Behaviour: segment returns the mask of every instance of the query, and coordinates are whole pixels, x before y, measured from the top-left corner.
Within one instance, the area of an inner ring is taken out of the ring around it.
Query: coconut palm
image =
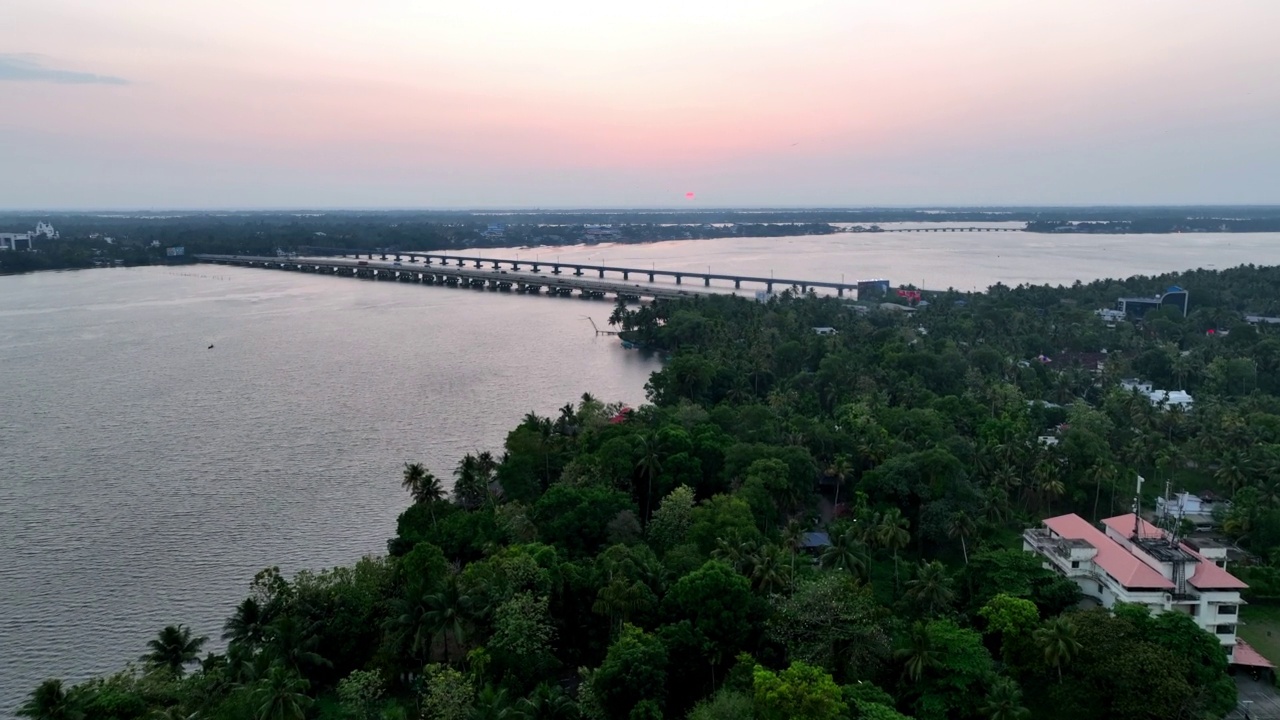
[[[1023,720],[1030,716],[1030,711],[1022,705],[1022,693],[1016,682],[1006,677],[998,677],[992,684],[991,688],[981,712],[990,720]]]
[[[82,720],[85,714],[69,696],[61,680],[51,679],[43,682],[30,694],[29,698],[17,711],[17,716],[36,720]]]
[[[309,687],[308,681],[281,665],[276,663],[270,669],[265,678],[254,687],[253,696],[256,709],[255,716],[256,720],[304,720],[311,699],[305,694]]]
[[[784,556],[785,551],[780,546],[766,545],[761,547],[748,558],[749,577],[758,589],[766,593],[777,592],[789,586],[791,582],[791,576],[788,571],[789,567]]]
[[[651,517],[650,508],[654,478],[662,472],[659,441],[656,435],[650,435],[641,436],[638,440],[638,448],[640,455],[636,468],[647,480],[647,486],[645,504],[645,522]]]
[[[961,543],[964,560],[966,565],[968,564],[967,545],[967,538],[972,537],[976,530],[976,526],[968,514],[963,511],[959,511],[951,516],[947,528],[948,535],[952,538],[958,538]]]
[[[180,678],[185,672],[185,666],[198,658],[201,649],[208,638],[204,636],[193,637],[190,629],[182,625],[164,627],[155,639],[148,641],[148,647],[152,650],[141,658],[150,668],[167,670]]]
[[[415,503],[434,503],[444,499],[445,493],[439,480],[419,463],[405,463],[403,475],[402,485],[411,495]]]
[[[462,585],[457,574],[449,574],[437,591],[425,598],[426,618],[433,631],[433,635],[443,639],[446,662],[452,662],[450,640],[451,635],[459,651],[466,638],[475,601]]]
[[[489,479],[483,472],[483,465],[477,456],[467,453],[459,462],[454,471],[455,482],[453,490],[454,498],[456,503],[471,510],[485,503],[489,493],[488,489]]]
[[[929,670],[936,667],[940,664],[941,652],[933,646],[932,640],[928,633],[927,626],[921,622],[916,622],[909,632],[905,644],[894,652],[894,657],[903,664],[903,674],[913,682],[919,682],[922,676]]]
[[[266,631],[266,655],[272,661],[280,664],[290,671],[300,674],[307,668],[332,667],[332,663],[316,652],[320,639],[317,633],[320,623],[308,624],[293,615],[284,615],[270,624]]]
[[[235,644],[251,648],[259,647],[264,639],[266,626],[268,621],[265,611],[255,598],[250,597],[241,602],[232,616],[225,622],[221,638]]]
[[[928,563],[922,563],[918,569],[916,578],[907,583],[906,596],[914,602],[925,607],[927,614],[932,615],[938,607],[947,605],[952,601],[954,594],[951,589],[951,581],[944,566],[938,560]]]
[[[529,696],[519,701],[516,705],[521,720],[578,720],[579,715],[576,703],[562,690],[558,687],[547,683],[542,683]]]
[[[898,587],[899,577],[898,553],[910,543],[909,520],[901,515],[900,509],[892,508],[880,515],[875,524],[874,532],[877,543],[882,547],[890,550],[893,556],[895,569],[895,593]]]
[[[1104,484],[1109,485],[1114,482],[1116,475],[1115,467],[1111,463],[1104,461],[1098,461],[1089,469],[1089,475],[1095,485],[1095,498],[1093,508],[1093,520],[1098,521],[1098,508],[1101,490]]]
[[[830,569],[841,569],[865,581],[870,564],[870,558],[865,545],[859,538],[856,530],[850,529],[833,539],[833,543],[823,551],[820,560],[822,567]]]
[[[505,688],[496,689],[491,685],[487,685],[478,693],[468,720],[516,720],[521,717],[521,713],[516,707]]]
[[[833,479],[835,486],[835,491],[833,505],[838,509],[839,503],[840,491],[845,481],[853,473],[853,466],[849,457],[844,454],[836,455],[836,457],[828,468],[826,474]]]
[[[1061,616],[1048,620],[1044,626],[1036,630],[1033,637],[1043,653],[1046,662],[1056,668],[1060,682],[1062,678],[1062,667],[1070,663],[1082,648],[1082,644],[1076,639],[1076,629],[1069,619]]]

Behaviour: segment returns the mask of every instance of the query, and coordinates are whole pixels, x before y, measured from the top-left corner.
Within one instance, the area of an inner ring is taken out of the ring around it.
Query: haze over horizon
[[[152,0],[11,0],[0,34],[0,88],[8,107],[0,126],[0,209],[677,208],[1280,204],[1280,51],[1270,34],[1280,22],[1280,3],[1134,0],[1123,4],[1042,0],[1031,7],[1009,0],[942,1],[704,0],[592,3],[581,0],[441,2],[312,0],[159,3]]]

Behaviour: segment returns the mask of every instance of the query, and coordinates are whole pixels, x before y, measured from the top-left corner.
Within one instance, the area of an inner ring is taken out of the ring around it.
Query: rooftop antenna
[[[1134,499],[1133,510],[1135,519],[1134,523],[1133,538],[1140,538],[1140,525],[1141,521],[1140,514],[1141,489],[1144,479],[1139,473],[1136,480],[1136,493]]]

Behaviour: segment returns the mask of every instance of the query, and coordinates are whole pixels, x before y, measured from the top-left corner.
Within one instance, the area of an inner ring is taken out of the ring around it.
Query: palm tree
[[[443,500],[445,495],[443,488],[439,480],[419,463],[405,463],[403,475],[402,485],[411,495],[415,503],[433,503]]]
[[[264,679],[254,688],[253,697],[256,707],[255,720],[304,720],[311,700],[306,694],[310,684],[306,680],[279,664],[274,664]]]
[[[820,558],[820,563],[824,568],[833,569],[841,569],[865,581],[870,564],[870,559],[865,546],[858,537],[856,530],[850,529],[835,538],[833,544],[825,549]]]
[[[800,549],[804,545],[805,526],[796,519],[791,519],[782,530],[782,537],[783,543],[790,555],[791,559],[791,573],[793,577],[796,572],[796,559]]]
[[[925,607],[928,614],[932,615],[936,607],[948,605],[955,596],[951,589],[951,581],[944,566],[938,560],[928,563],[922,563],[917,572],[917,577],[907,583],[906,595],[911,600]]]
[[[1225,454],[1220,461],[1219,469],[1215,472],[1214,477],[1221,487],[1226,488],[1232,495],[1247,483],[1248,473],[1248,463],[1241,453],[1233,451]]]
[[[245,599],[237,608],[235,612],[225,623],[221,638],[235,644],[251,648],[256,648],[263,642],[267,620],[264,610],[254,598],[250,597]]]
[[[1082,648],[1082,644],[1076,639],[1076,629],[1069,619],[1061,616],[1052,619],[1034,633],[1034,639],[1043,652],[1046,662],[1056,668],[1061,683],[1062,677],[1062,667],[1070,663]]]
[[[470,720],[514,720],[520,717],[520,713],[513,704],[505,688],[496,689],[491,685],[486,685],[478,694],[470,714]]]
[[[903,516],[898,508],[892,508],[879,516],[874,532],[878,544],[892,552],[895,566],[895,592],[897,591],[899,579],[899,572],[898,553],[910,543],[909,520]]]
[[[453,490],[455,502],[468,509],[475,509],[484,503],[488,495],[488,478],[484,476],[481,461],[474,455],[467,453],[462,459],[454,470],[455,482]]]
[[[633,614],[651,605],[655,595],[644,583],[638,580],[630,581],[626,577],[619,575],[597,592],[597,598],[592,607],[594,613],[609,616],[611,633],[620,632],[624,623],[628,622]]]
[[[758,589],[766,593],[775,592],[790,585],[791,580],[787,564],[782,556],[784,552],[780,547],[765,544],[747,559],[750,565],[750,578]]]
[[[188,713],[178,705],[172,705],[165,708],[159,708],[154,710],[147,716],[147,720],[199,720],[199,712]]]
[[[148,641],[148,647],[152,650],[141,658],[149,667],[166,670],[179,677],[185,673],[185,665],[196,660],[204,644],[209,639],[205,636],[193,637],[190,629],[182,625],[164,627],[156,639]]]
[[[1016,682],[1006,677],[998,677],[992,684],[991,688],[981,712],[990,720],[1023,720],[1030,715],[1030,711],[1022,705],[1022,693]]]
[[[826,471],[827,475],[835,481],[835,491],[833,504],[838,511],[839,497],[841,488],[848,476],[852,474],[853,468],[850,458],[844,454],[839,454],[833,461]]]
[[[976,526],[968,514],[963,511],[960,511],[952,515],[949,521],[947,530],[948,534],[951,538],[957,538],[961,541],[964,560],[966,565],[968,564],[967,547],[966,539],[972,536],[976,530]]]
[[[1100,493],[1104,484],[1109,484],[1115,481],[1116,474],[1115,467],[1111,463],[1104,461],[1098,461],[1089,469],[1089,474],[1095,485],[1095,499],[1093,507],[1093,520],[1098,521],[1098,506],[1100,498]]]
[[[457,574],[449,574],[441,585],[438,591],[425,598],[426,618],[433,630],[433,635],[443,638],[446,662],[452,662],[449,639],[452,635],[455,644],[461,645],[465,640],[470,622],[471,611],[475,601],[463,588]]]
[[[527,697],[519,701],[516,706],[518,716],[523,720],[578,720],[579,715],[576,703],[562,690],[557,686],[546,683],[542,683]]]
[[[433,594],[430,588],[424,585],[415,585],[408,588],[405,595],[395,601],[395,612],[386,625],[389,629],[402,633],[401,637],[407,637],[410,655],[422,663],[427,661],[435,631],[429,613],[428,599]]]
[[[17,711],[17,716],[38,720],[83,720],[84,713],[69,696],[60,679],[51,679],[43,682],[31,693],[29,698]]]
[[[936,667],[940,664],[941,652],[934,647],[926,625],[921,622],[916,622],[910,631],[905,645],[895,650],[894,657],[903,663],[904,674],[913,682],[918,682],[927,670]]]
[[[651,516],[650,509],[653,481],[656,475],[662,473],[662,468],[660,454],[659,441],[656,435],[651,434],[639,437],[640,458],[637,463],[636,469],[642,473],[647,479],[647,484],[645,508],[645,523]]]
[[[317,634],[319,623],[305,625],[302,620],[292,615],[284,615],[269,625],[266,632],[267,654],[273,662],[281,664],[288,670],[301,674],[305,668],[331,667],[332,663],[320,655],[316,651],[320,639]]]

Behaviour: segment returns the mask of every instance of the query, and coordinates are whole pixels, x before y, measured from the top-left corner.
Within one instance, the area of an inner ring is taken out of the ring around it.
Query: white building
[[[57,239],[59,236],[57,232],[50,223],[41,221],[37,223],[36,228],[32,235],[33,236],[37,237],[42,235],[50,239]]]
[[[1162,403],[1167,407],[1179,406],[1185,409],[1190,409],[1194,402],[1193,398],[1186,392],[1181,390],[1169,391],[1171,390],[1154,389],[1150,382],[1144,382],[1133,379],[1125,379],[1120,382],[1121,389],[1131,392],[1138,392],[1146,396],[1153,405],[1158,405]]]
[[[1152,613],[1179,612],[1192,616],[1199,626],[1217,637],[1232,664],[1274,666],[1235,635],[1242,601],[1240,591],[1248,586],[1226,571],[1226,547],[1196,547],[1170,538],[1163,531],[1131,514],[1105,519],[1103,532],[1074,513],[1043,520],[1044,528],[1027,529],[1022,537],[1024,550],[1041,555],[1045,566],[1074,581],[1085,597],[1109,609],[1119,602],[1146,605]]]
[[[28,250],[33,248],[32,242],[33,238],[31,233],[0,233],[0,250]]]
[[[1231,502],[1210,497],[1201,497],[1187,492],[1175,493],[1173,498],[1167,500],[1162,497],[1156,498],[1156,517],[1169,517],[1175,520],[1185,519],[1201,530],[1215,526],[1214,513],[1215,509],[1219,507],[1229,510]]]

